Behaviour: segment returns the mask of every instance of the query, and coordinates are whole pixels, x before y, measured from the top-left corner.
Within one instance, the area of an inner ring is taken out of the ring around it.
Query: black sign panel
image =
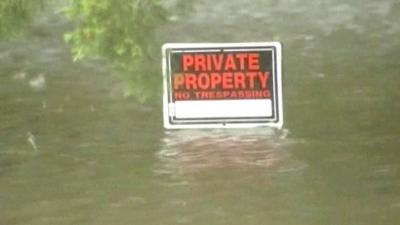
[[[283,122],[282,117],[281,46],[278,42],[271,43],[241,43],[207,44],[164,44],[163,49],[164,103],[164,127],[169,128],[201,128],[224,127],[251,127],[263,125],[281,127]]]

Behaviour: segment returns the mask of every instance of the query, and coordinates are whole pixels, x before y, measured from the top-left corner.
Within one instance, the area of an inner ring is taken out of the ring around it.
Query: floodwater
[[[97,42],[65,42],[65,35],[86,24],[64,16],[69,1],[48,4],[41,1],[42,6],[31,10],[30,20],[22,21],[9,17],[9,24],[22,31],[20,36],[1,37],[0,48],[0,225],[86,224],[90,225],[149,224],[217,224],[326,225],[330,224],[369,225],[400,224],[400,73],[400,3],[396,0],[377,1],[367,0],[345,1],[293,0],[271,1],[216,1],[206,0],[184,1],[165,1],[159,8],[144,6],[134,21],[124,10],[126,5],[136,1],[104,1],[97,1],[106,14],[95,14],[90,23],[100,25]],[[280,41],[283,45],[284,104],[285,124],[282,130],[263,128],[254,129],[165,131],[162,126],[160,45],[165,42],[237,42]],[[124,48],[116,48],[117,55],[109,52],[120,43],[113,38],[150,49],[146,55],[126,57]],[[81,52],[70,52],[72,48],[90,50],[91,56],[80,59]],[[119,18],[117,22],[102,27],[104,18]],[[127,33],[107,32],[119,27]],[[91,31],[83,30],[88,38]],[[8,21],[2,18],[3,28]]]

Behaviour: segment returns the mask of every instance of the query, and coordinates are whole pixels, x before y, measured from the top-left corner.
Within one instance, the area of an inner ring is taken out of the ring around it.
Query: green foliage
[[[158,0],[72,0],[71,3],[65,10],[67,17],[74,21],[76,26],[73,31],[64,35],[64,40],[72,46],[72,55],[74,60],[80,60],[84,58],[94,58],[99,57],[107,59],[111,64],[115,71],[124,74],[123,78],[128,87],[125,91],[126,95],[135,95],[139,100],[144,101],[146,92],[142,92],[148,82],[148,74],[144,68],[149,61],[155,54],[155,49],[159,55],[159,45],[154,43],[154,30],[165,21],[166,17],[165,11]]]
[[[15,37],[21,35],[27,25],[32,22],[35,16],[44,6],[47,1],[45,0],[0,0],[0,39],[6,39]]]

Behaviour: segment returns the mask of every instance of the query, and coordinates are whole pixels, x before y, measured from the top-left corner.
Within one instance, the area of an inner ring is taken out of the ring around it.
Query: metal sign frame
[[[162,46],[163,92],[163,111],[164,127],[168,129],[201,128],[243,128],[263,126],[268,126],[280,128],[283,126],[282,89],[282,70],[281,66],[282,56],[282,48],[280,42],[251,42],[249,43],[167,43]],[[209,52],[224,54],[227,52],[239,53],[237,52],[257,52],[270,55],[271,62],[260,62],[261,64],[265,63],[269,63],[271,68],[269,72],[270,76],[268,90],[271,94],[268,98],[248,99],[230,99],[183,101],[174,100],[172,82],[174,61],[175,54],[195,54],[199,53],[212,54]]]

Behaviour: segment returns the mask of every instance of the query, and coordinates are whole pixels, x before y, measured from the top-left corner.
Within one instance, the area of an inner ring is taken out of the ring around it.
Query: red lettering
[[[212,63],[211,56],[210,54],[207,54],[206,58],[207,56],[207,71],[211,71],[212,69],[212,65],[211,61]]]
[[[243,53],[238,53],[237,52],[236,57],[239,61],[239,66],[240,70],[245,70],[245,60],[247,56],[247,54]]]
[[[214,91],[210,91],[209,94],[209,98],[211,99],[215,99],[216,97],[216,95]]]
[[[265,90],[264,93],[263,97],[264,96],[266,98],[271,98],[271,95],[269,90]]]
[[[188,71],[191,66],[193,66],[194,60],[192,55],[188,54],[183,54],[182,57],[182,63],[183,71]]]
[[[244,73],[240,72],[236,72],[235,74],[234,72],[234,81],[235,79],[234,85],[236,89],[240,88],[245,89],[246,86],[245,81],[245,77]]]
[[[222,89],[232,89],[233,87],[233,74],[231,73],[223,73],[222,84]]]
[[[188,90],[193,89],[197,89],[197,82],[196,84],[197,79],[195,78],[197,78],[195,74],[187,73],[185,75],[185,88]]]
[[[208,99],[209,97],[208,92],[201,92],[201,98],[204,99]]]
[[[269,76],[269,72],[259,72],[258,75],[260,83],[262,89],[267,89],[267,87]]]
[[[249,88],[254,88],[255,86],[255,78],[257,75],[257,73],[255,72],[247,72],[247,74],[246,74],[248,79],[249,85],[248,89]]]
[[[214,70],[218,71],[222,70],[223,56],[222,54],[214,54],[210,57],[212,57],[212,63],[214,67]]]
[[[254,98],[262,98],[263,92],[257,91],[255,91],[254,94]]]
[[[245,91],[245,94],[246,98],[251,98],[252,94],[252,92],[250,91]]]
[[[219,85],[222,83],[222,78],[220,74],[218,73],[211,73],[210,77],[211,76],[210,80],[211,78],[211,88],[214,89]]]
[[[173,77],[173,82],[174,90],[178,90],[184,83],[184,76],[181,74],[175,74]]]
[[[194,66],[195,71],[205,71],[207,67],[206,64],[206,58],[204,54],[195,54],[194,57]]]
[[[190,98],[190,96],[189,92],[184,92],[176,91],[178,92],[174,92],[174,96],[175,100],[186,100]]]
[[[198,76],[198,86],[199,88],[204,90],[209,88],[210,86],[210,78],[207,73],[200,73]]]
[[[198,91],[194,92],[195,96],[196,99],[200,99],[200,96],[201,92],[196,92]]]
[[[258,70],[260,69],[259,62],[259,54],[255,53],[249,53],[248,58],[248,69],[251,70]]]
[[[226,71],[231,70],[236,70],[236,67],[233,56],[232,54],[227,54],[226,57],[224,70]]]

